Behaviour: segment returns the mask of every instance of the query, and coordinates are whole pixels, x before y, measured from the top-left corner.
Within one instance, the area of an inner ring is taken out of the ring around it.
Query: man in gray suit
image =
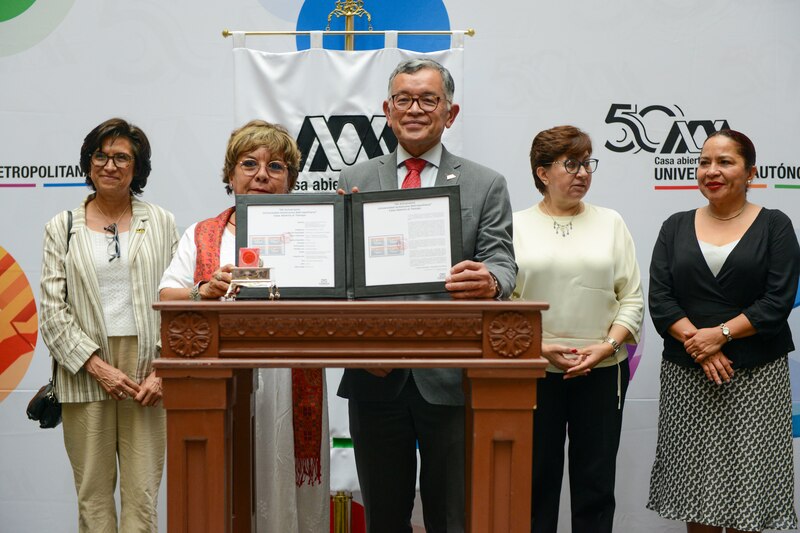
[[[415,495],[417,442],[421,458],[420,487],[426,533],[457,533],[465,530],[465,471],[464,398],[461,369],[345,370],[337,395],[349,399],[349,415],[358,475],[366,510],[367,528],[370,533],[412,533],[410,521]],[[434,60],[416,59],[401,63],[390,76],[389,97],[383,104],[385,115],[399,143],[396,152],[342,170],[339,179],[340,192],[374,191],[400,188],[460,185],[463,259],[452,268],[445,284],[450,298],[507,298],[513,290],[517,271],[512,244],[512,213],[505,179],[499,173],[449,153],[440,142],[444,130],[452,125],[460,108],[453,103],[454,83],[449,71]]]

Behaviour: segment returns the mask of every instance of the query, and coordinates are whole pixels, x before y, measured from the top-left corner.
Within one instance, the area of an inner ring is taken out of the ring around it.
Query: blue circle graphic
[[[370,14],[372,29],[377,31],[392,30],[433,30],[450,31],[449,16],[442,0],[413,0],[402,2],[371,1],[366,0],[363,8]],[[333,5],[330,0],[306,0],[298,17],[296,30],[301,31],[325,30]],[[450,36],[410,35],[399,35],[397,44],[400,48],[422,52],[445,50],[450,48]],[[384,47],[384,35],[355,37],[355,49],[360,50],[380,49]],[[344,50],[344,36],[329,36],[323,38],[323,45],[325,49]],[[333,15],[330,22],[330,30],[340,31],[345,29],[345,18]],[[367,16],[354,17],[354,30],[369,30]],[[308,49],[310,45],[309,36],[297,36],[296,45],[298,50]]]

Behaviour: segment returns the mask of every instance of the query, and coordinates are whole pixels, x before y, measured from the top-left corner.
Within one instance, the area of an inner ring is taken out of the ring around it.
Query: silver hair
[[[393,82],[397,75],[402,74],[412,74],[420,70],[428,68],[438,71],[441,75],[445,97],[448,104],[452,104],[455,88],[455,86],[453,78],[449,71],[442,64],[430,59],[412,59],[401,62],[395,69],[390,76],[388,87],[389,99],[393,94],[391,94]]]

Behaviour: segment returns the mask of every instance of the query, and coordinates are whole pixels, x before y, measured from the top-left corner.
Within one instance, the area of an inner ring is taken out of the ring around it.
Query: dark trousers
[[[612,531],[615,502],[614,494],[616,463],[622,420],[622,410],[618,408],[617,386],[618,372],[617,366],[593,369],[588,376],[563,380],[563,374],[547,372],[546,377],[538,380],[537,393],[537,407],[534,414],[534,427],[532,503],[532,533],[555,533],[557,529],[560,495],[564,466],[564,450],[565,436],[569,435],[569,474],[572,526],[572,533],[603,533]],[[623,402],[630,374],[628,359],[619,363]]]
[[[424,525],[427,533],[460,533],[464,531],[465,513],[465,465],[464,406],[433,405],[424,400],[411,377],[396,400],[375,402],[349,400],[349,416],[358,476],[366,511],[367,531],[371,533],[412,533],[411,518],[416,490],[417,455],[416,448],[418,441],[421,461],[420,470],[420,492],[422,501]]]

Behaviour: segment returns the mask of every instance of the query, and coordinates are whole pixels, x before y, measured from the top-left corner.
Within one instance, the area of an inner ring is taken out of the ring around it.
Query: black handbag
[[[57,362],[52,358],[52,373],[50,381],[44,386],[40,388],[27,405],[26,413],[29,419],[39,422],[40,428],[55,428],[61,423],[62,417],[62,406],[55,394],[55,386],[57,370]],[[67,245],[66,246],[67,252],[69,249],[69,242],[71,237],[72,217],[72,212],[67,210],[68,216]]]
[[[55,428],[61,423],[62,417],[62,407],[55,395],[54,385],[55,373],[52,380],[44,386],[40,388],[28,404],[26,411],[28,418],[39,422],[39,428]]]

